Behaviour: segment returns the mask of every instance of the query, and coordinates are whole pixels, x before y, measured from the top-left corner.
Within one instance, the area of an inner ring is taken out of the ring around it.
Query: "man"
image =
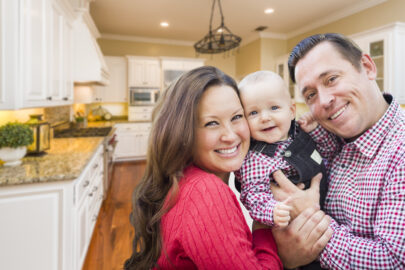
[[[334,143],[324,150],[323,154],[327,156],[329,187],[325,204],[325,212],[332,218],[329,226],[333,231],[332,237],[326,245],[323,238],[322,243],[308,245],[306,239],[301,236],[302,232],[300,225],[304,224],[301,217],[299,225],[293,221],[286,230],[273,230],[281,257],[286,267],[294,267],[308,263],[307,257],[319,255],[321,267],[332,269],[405,269],[405,114],[392,96],[381,93],[375,80],[377,74],[376,67],[370,56],[363,54],[353,42],[340,34],[322,34],[309,37],[300,42],[292,51],[289,61],[290,76],[297,85],[310,109],[312,116],[320,125],[313,133],[320,139],[326,138],[326,130],[336,135]],[[272,187],[273,193],[281,199],[290,195],[297,200],[305,192],[290,184],[280,172],[274,176],[280,187]],[[309,230],[315,231],[315,221],[310,225],[305,223],[306,236],[310,235]]]

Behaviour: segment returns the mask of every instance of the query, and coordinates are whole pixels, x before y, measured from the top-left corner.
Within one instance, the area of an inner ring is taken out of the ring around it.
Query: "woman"
[[[154,112],[154,119],[149,144],[146,172],[141,182],[135,190],[133,197],[133,211],[131,215],[131,221],[135,229],[132,256],[125,262],[125,269],[262,269],[282,269],[281,262],[277,255],[275,244],[270,229],[253,229],[253,237],[246,223],[236,197],[227,185],[230,172],[239,169],[249,147],[249,130],[238,95],[236,83],[230,77],[213,67],[203,67],[192,70],[184,75],[164,93]]]

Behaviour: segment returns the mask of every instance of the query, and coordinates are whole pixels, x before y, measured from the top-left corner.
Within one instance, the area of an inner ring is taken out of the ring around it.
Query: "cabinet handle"
[[[83,187],[87,187],[88,186],[90,182],[88,180],[84,182],[86,183],[83,184]]]
[[[93,195],[93,192],[92,192],[87,195],[90,197],[94,196]]]
[[[93,188],[92,192],[96,191],[98,188],[98,186],[97,186],[93,187]]]
[[[52,96],[50,96],[45,99],[49,100],[52,100]]]
[[[65,101],[69,100],[68,97],[64,97],[63,100]]]
[[[95,164],[93,167],[93,169],[96,169],[98,166],[98,164]]]

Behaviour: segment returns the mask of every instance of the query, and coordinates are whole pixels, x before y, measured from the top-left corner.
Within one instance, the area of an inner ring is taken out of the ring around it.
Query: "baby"
[[[250,149],[240,169],[234,174],[241,185],[241,200],[254,220],[267,225],[283,227],[287,226],[291,218],[290,213],[292,207],[288,205],[289,199],[281,202],[274,199],[269,188],[272,177],[273,172],[280,170],[295,184],[302,183],[308,188],[312,177],[321,172],[325,175],[324,165],[321,157],[316,149],[315,143],[308,134],[301,130],[295,123],[295,105],[292,101],[286,85],[281,77],[275,73],[268,71],[260,71],[247,75],[239,84],[241,99],[252,137]],[[325,176],[320,186],[321,200],[321,207],[326,194]],[[312,131],[306,126],[306,132]]]

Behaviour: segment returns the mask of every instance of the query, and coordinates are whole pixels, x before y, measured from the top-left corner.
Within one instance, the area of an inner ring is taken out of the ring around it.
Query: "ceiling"
[[[115,35],[180,41],[195,42],[202,38],[208,31],[212,0],[95,0],[90,3],[90,12],[101,35]],[[288,38],[350,15],[378,4],[387,0],[222,0],[221,2],[226,26],[235,34],[241,36],[244,41],[257,37],[258,33],[253,30],[259,26],[268,26],[262,35]],[[213,28],[219,27],[220,15],[218,7],[216,5],[213,23]],[[271,14],[264,14],[265,8],[272,8],[276,11]],[[167,21],[170,27],[164,28],[160,27],[161,21]]]

